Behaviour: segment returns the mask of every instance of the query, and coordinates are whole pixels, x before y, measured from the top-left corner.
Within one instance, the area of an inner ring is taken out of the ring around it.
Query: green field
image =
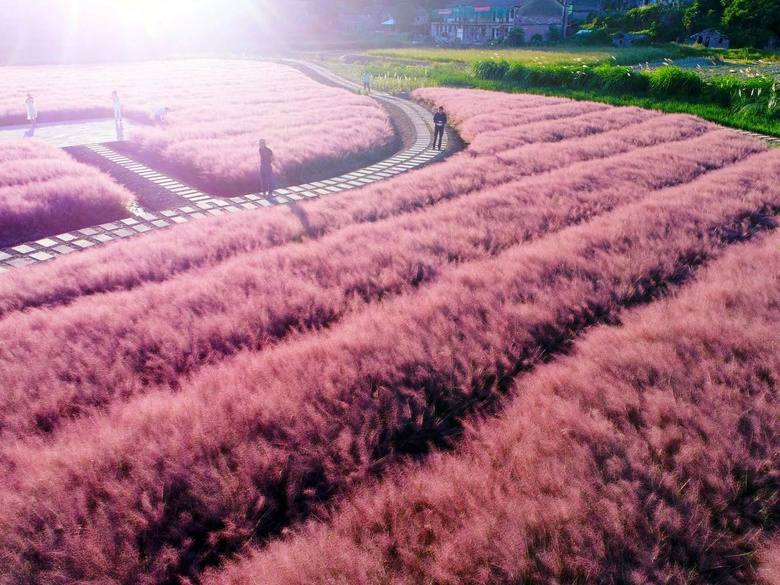
[[[647,62],[654,62],[701,54],[703,50],[685,46],[670,44],[663,46],[620,48],[616,47],[581,47],[571,46],[536,48],[454,48],[408,48],[380,49],[367,51],[367,55],[378,57],[433,63],[472,63],[479,60],[494,58],[505,59],[509,61],[546,65],[579,63],[588,64],[611,62],[618,64],[630,65]]]
[[[396,93],[410,92],[419,87],[444,86],[488,89],[509,92],[524,92],[656,109],[668,112],[686,112],[728,126],[780,137],[780,121],[779,88],[774,83],[780,73],[780,62],[777,55],[755,52],[713,50],[668,44],[667,45],[621,49],[614,47],[565,47],[506,49],[403,48],[366,51],[362,53],[328,58],[324,64],[345,77],[358,81],[366,70],[372,75],[374,90]],[[617,89],[620,76],[629,72],[652,78],[658,69],[678,67],[701,77],[696,92],[689,92],[684,85],[662,92],[653,93],[638,87]],[[524,74],[489,76],[474,74],[486,61],[524,70]],[[609,70],[603,76],[605,83],[577,84],[575,77],[605,69]]]

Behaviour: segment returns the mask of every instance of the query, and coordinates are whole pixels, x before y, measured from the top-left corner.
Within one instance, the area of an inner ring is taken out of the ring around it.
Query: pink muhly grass
[[[378,224],[349,228],[303,246],[284,247],[257,255],[243,254],[213,269],[173,279],[160,286],[147,285],[131,293],[119,293],[80,300],[63,309],[11,315],[0,321],[0,333],[11,350],[0,353],[0,383],[12,401],[0,396],[0,433],[52,432],[61,421],[87,415],[115,400],[162,386],[176,388],[180,377],[246,348],[261,349],[294,331],[329,326],[358,305],[410,292],[437,279],[449,269],[448,264],[479,261],[516,244],[541,237],[641,199],[652,190],[691,180],[706,170],[730,164],[765,147],[760,143],[727,130],[698,136],[705,129],[692,118],[671,116],[665,126],[664,117],[604,136],[599,135],[561,149],[569,152],[549,157],[560,164],[575,161],[576,145],[586,160],[593,151],[601,155],[663,140],[666,135],[672,142],[651,148],[639,149],[595,163],[574,165],[556,175],[533,177],[434,207],[423,215],[413,214]],[[525,154],[512,164],[523,175]],[[537,172],[539,162],[533,159],[529,174]],[[32,345],[26,341],[33,337],[45,340]],[[43,367],[31,368],[28,363],[41,363]],[[690,140],[674,142],[687,134]]]
[[[575,353],[518,380],[501,417],[474,425],[455,453],[430,457],[423,468],[398,469],[391,480],[361,490],[325,523],[318,521],[202,580],[207,585],[337,582],[346,583],[420,583],[573,582],[778,583],[780,559],[775,523],[780,512],[780,478],[777,461],[780,444],[780,411],[775,384],[780,375],[776,330],[780,325],[777,269],[780,264],[780,236],[774,234],[764,242],[738,246],[704,272],[697,282],[670,299],[625,315],[621,327],[599,328],[575,345]]]
[[[115,220],[128,215],[125,205],[133,199],[133,195],[106,176],[87,166],[75,161],[54,147],[38,141],[29,141],[23,145],[13,141],[0,143],[0,247],[6,247],[45,236]]]
[[[237,60],[184,60],[177,61],[70,67],[63,69],[67,74],[44,67],[13,67],[0,70],[0,86],[25,86],[35,96],[41,121],[112,115],[111,91],[118,90],[125,116],[139,122],[153,123],[153,113],[161,106],[171,107],[166,126],[135,127],[128,133],[134,150],[142,157],[177,172],[182,179],[192,183],[205,182],[210,189],[237,195],[238,191],[253,192],[259,188],[257,140],[264,137],[275,154],[275,169],[280,183],[295,182],[298,175],[341,162],[345,158],[388,149],[394,138],[388,115],[370,98],[317,83],[295,69],[280,64]],[[0,96],[0,124],[22,123],[24,99],[15,93]]]
[[[514,178],[515,173],[511,166],[492,157],[466,151],[442,163],[333,197],[307,203],[304,209],[307,225],[303,226],[287,209],[213,219],[193,225],[177,226],[176,230],[147,235],[143,239],[60,259],[30,271],[15,271],[0,280],[0,313],[29,306],[64,303],[75,296],[137,286],[143,282],[163,280],[180,272],[211,264],[241,251],[270,247],[309,235],[320,236],[354,223],[372,222],[469,194],[474,191],[502,184]],[[501,151],[535,141],[556,141],[566,138],[578,138],[597,133],[594,124],[601,123],[605,130],[629,126],[653,117],[642,110],[627,108],[611,108],[589,122],[584,115],[572,118],[570,123],[546,122],[549,126],[534,124],[512,126],[517,134],[517,140],[501,139]],[[503,94],[486,94],[494,99],[504,100]],[[535,97],[536,107],[544,103],[545,98]],[[482,107],[491,107],[485,96]],[[486,155],[494,153],[488,148]]]
[[[780,585],[780,539],[777,535],[773,535],[771,540],[761,546],[758,555],[758,561],[759,565],[758,570],[759,583],[762,585]]]
[[[493,259],[465,265],[424,290],[376,305],[319,334],[304,336],[262,353],[247,353],[201,372],[172,395],[152,395],[117,405],[99,419],[74,423],[46,446],[32,440],[2,447],[0,459],[8,471],[0,502],[7,513],[0,517],[0,537],[9,575],[24,582],[50,583],[65,579],[112,579],[145,583],[194,574],[254,538],[266,536],[290,522],[305,518],[331,499],[407,454],[421,454],[459,431],[462,419],[478,405],[493,405],[518,372],[529,367],[592,324],[616,319],[622,308],[651,300],[669,286],[685,280],[697,265],[721,256],[727,244],[747,238],[772,223],[767,214],[780,212],[780,190],[774,178],[780,170],[779,152],[770,151],[683,185],[651,195],[644,200],[527,245],[513,247]],[[620,517],[607,509],[603,518]]]

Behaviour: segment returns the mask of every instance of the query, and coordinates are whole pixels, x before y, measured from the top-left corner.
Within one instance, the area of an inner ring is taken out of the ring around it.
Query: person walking
[[[122,116],[120,99],[116,90],[114,90],[111,95],[113,103],[114,114],[115,120],[118,124],[122,122]]]
[[[25,102],[27,110],[27,120],[35,127],[37,123],[37,119],[38,115],[37,112],[32,95],[28,93],[27,97]]]
[[[433,149],[437,149],[441,150],[442,140],[447,121],[447,117],[443,107],[441,105],[436,113],[435,113],[433,118],[434,126]],[[438,148],[437,145],[437,137],[438,139]]]
[[[370,81],[371,77],[369,73],[365,71],[362,77],[363,84],[365,89],[366,93],[370,93]]]
[[[274,188],[274,180],[272,167],[273,157],[273,152],[268,148],[264,139],[258,140],[260,160],[260,177],[261,193],[265,196],[269,197],[273,194]]]

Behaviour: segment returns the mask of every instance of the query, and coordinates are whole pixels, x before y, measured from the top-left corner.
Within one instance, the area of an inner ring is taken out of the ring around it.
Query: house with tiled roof
[[[568,25],[570,10],[570,0],[479,0],[474,4],[451,3],[442,8],[434,9],[431,14],[431,36],[440,41],[456,41],[468,44],[481,44],[503,39],[512,28],[522,27],[527,39],[538,33],[545,39],[551,27],[555,27],[565,33]]]

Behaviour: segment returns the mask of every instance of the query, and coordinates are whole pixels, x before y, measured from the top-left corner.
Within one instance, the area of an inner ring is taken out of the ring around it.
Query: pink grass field
[[[776,215],[780,210],[780,150],[694,118],[540,97],[440,89],[419,91],[419,98],[444,106],[472,144],[444,162],[342,195],[287,208],[215,218],[0,276],[0,465],[5,479],[0,492],[0,583],[337,582],[683,582],[771,582],[780,494],[777,478],[777,421],[774,353],[765,358],[750,349],[766,343],[777,313]],[[652,323],[670,314],[667,354],[643,349],[666,330]],[[721,386],[706,402],[697,381],[715,379]],[[633,393],[607,388],[620,378],[635,386]],[[754,328],[740,315],[753,306]],[[694,454],[674,467],[689,443]],[[733,321],[742,335],[722,335]],[[743,426],[736,412],[754,412]],[[729,471],[718,482],[710,469]],[[565,383],[550,383],[559,370]]]
[[[64,67],[0,67],[0,86],[8,89],[0,93],[0,125],[24,123],[24,95],[33,93],[41,122],[113,116],[110,92],[117,90],[125,116],[150,125],[129,132],[131,153],[219,196],[259,191],[257,140],[264,137],[274,153],[279,186],[303,181],[309,175],[321,175],[333,166],[341,168],[347,159],[364,160],[390,149],[396,143],[388,115],[373,100],[339,89],[323,86],[290,67],[273,63],[232,60],[194,60],[107,65],[84,65]],[[166,126],[153,125],[153,113],[162,106],[170,107]]]
[[[120,219],[129,215],[125,205],[134,200],[133,195],[108,177],[86,165],[79,163],[57,148],[36,140],[19,140],[0,142],[0,247],[7,247],[46,236]]]
[[[780,376],[780,355],[777,332],[780,323],[780,237],[776,234],[761,243],[738,247],[708,269],[696,284],[675,298],[626,316],[622,326],[597,329],[576,345],[574,354],[517,381],[500,417],[475,424],[453,454],[431,456],[423,466],[400,468],[386,482],[365,488],[325,521],[312,522],[297,533],[204,580],[209,585],[341,583],[778,583],[778,549],[775,537],[778,515],[780,412],[776,382]],[[757,560],[749,552],[759,549]]]

